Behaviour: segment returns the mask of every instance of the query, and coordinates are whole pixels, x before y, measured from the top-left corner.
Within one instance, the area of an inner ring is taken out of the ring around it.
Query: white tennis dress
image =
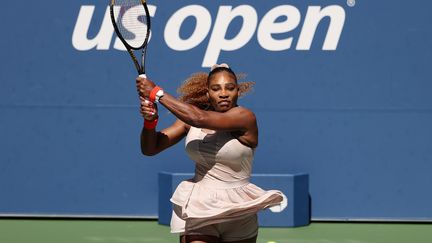
[[[174,209],[171,224],[171,233],[180,233],[210,225],[234,220],[250,216],[265,208],[282,205],[281,211],[286,205],[286,197],[282,192],[275,190],[266,191],[249,182],[251,173],[254,150],[240,143],[230,132],[216,131],[209,133],[204,132],[199,128],[191,127],[186,138],[186,151],[190,158],[196,163],[195,174],[194,178],[180,183],[170,200],[174,205]]]

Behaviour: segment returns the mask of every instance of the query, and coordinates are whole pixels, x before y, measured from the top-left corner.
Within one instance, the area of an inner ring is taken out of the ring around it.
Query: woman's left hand
[[[158,118],[158,111],[157,106],[156,104],[145,99],[141,97],[140,98],[140,112],[142,116],[145,120],[152,121]]]
[[[148,100],[150,95],[150,93],[155,86],[156,86],[154,82],[153,82],[149,79],[142,77],[138,76],[136,79],[136,83],[137,91],[140,97]]]

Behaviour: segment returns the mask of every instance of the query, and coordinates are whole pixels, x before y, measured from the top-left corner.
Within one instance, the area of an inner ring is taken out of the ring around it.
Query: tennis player
[[[144,118],[144,127],[141,134],[141,148],[144,155],[152,156],[170,147],[185,138],[187,155],[196,163],[194,178],[183,182],[179,184],[171,199],[174,206],[171,222],[171,233],[180,233],[180,243],[199,243],[234,242],[243,243],[256,242],[258,231],[257,212],[262,209],[269,208],[273,211],[281,211],[286,205],[286,197],[280,191],[274,190],[266,191],[249,182],[251,174],[254,151],[258,144],[258,130],[256,118],[252,111],[237,104],[238,97],[249,91],[254,83],[248,82],[238,83],[238,78],[231,68],[226,64],[214,65],[209,73],[199,73],[192,75],[179,89],[180,96],[179,100],[168,94],[150,80],[142,77],[137,78],[137,88],[141,102],[141,113]],[[146,100],[158,102],[174,114],[178,119],[170,126],[157,132],[156,128],[158,116],[156,104]]]

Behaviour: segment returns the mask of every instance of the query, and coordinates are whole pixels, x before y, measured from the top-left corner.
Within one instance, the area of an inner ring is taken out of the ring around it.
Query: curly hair
[[[209,80],[217,73],[225,71],[232,74],[238,84],[240,98],[253,89],[254,82],[247,81],[247,82],[237,82],[247,76],[244,74],[236,74],[228,67],[223,66],[219,66],[211,69],[210,73],[200,72],[192,74],[188,79],[184,81],[182,85],[176,90],[180,95],[179,100],[193,105],[201,109],[205,110],[210,107],[210,103],[207,96]]]

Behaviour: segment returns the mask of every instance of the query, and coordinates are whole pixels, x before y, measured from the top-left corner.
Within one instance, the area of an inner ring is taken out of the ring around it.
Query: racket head
[[[110,10],[111,20],[115,31],[117,35],[127,49],[138,50],[143,49],[147,46],[150,34],[151,24],[150,18],[150,14],[145,0],[111,0],[110,5]]]

